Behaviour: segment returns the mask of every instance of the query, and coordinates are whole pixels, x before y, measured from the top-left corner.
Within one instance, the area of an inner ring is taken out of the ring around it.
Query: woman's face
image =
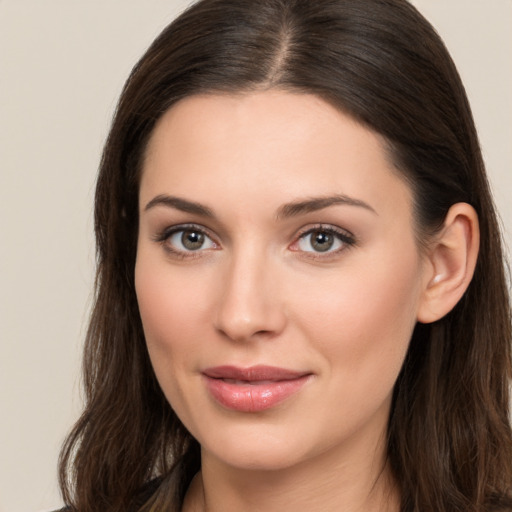
[[[163,116],[152,135],[145,158],[140,189],[140,226],[135,278],[137,295],[149,353],[160,386],[180,419],[202,446],[203,454],[233,467],[263,469],[285,468],[327,454],[344,454],[374,450],[384,443],[392,390],[406,353],[425,285],[425,265],[415,241],[410,190],[389,162],[379,137],[315,96],[272,91],[238,95],[195,96],[179,102]]]

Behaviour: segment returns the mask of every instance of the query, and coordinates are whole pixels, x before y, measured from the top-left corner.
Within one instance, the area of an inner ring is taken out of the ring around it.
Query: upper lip
[[[244,368],[229,365],[206,368],[202,373],[209,378],[222,379],[229,379],[252,382],[263,381],[272,381],[293,380],[310,374],[310,372],[292,370],[278,367],[262,365],[258,365]]]

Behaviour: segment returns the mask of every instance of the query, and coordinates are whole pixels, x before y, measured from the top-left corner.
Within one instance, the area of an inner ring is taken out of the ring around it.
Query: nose
[[[216,306],[215,325],[216,330],[229,339],[235,341],[248,341],[258,339],[270,339],[276,337],[284,330],[286,323],[286,315],[284,304],[280,301],[278,269],[263,256],[246,250],[244,254],[233,255],[224,273],[219,293],[220,297]]]

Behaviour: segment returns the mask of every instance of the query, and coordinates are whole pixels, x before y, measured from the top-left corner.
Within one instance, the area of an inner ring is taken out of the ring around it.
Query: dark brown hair
[[[394,164],[413,188],[417,226],[420,240],[440,227],[450,206],[461,201],[471,204],[478,212],[482,244],[474,277],[463,298],[446,317],[430,325],[417,324],[404,365],[395,387],[388,432],[388,459],[401,489],[401,511],[474,512],[512,509],[512,438],[509,417],[509,385],[512,373],[510,306],[499,230],[468,101],[457,71],[437,33],[406,0],[203,0],[193,5],[162,32],[135,67],[124,88],[103,154],[96,192],[95,221],[98,259],[95,303],[86,340],[84,366],[86,409],[68,438],[61,454],[60,477],[64,500],[77,512],[143,510],[179,510],[186,487],[200,466],[199,446],[175,415],[157,384],[147,353],[134,288],[134,277],[138,224],[138,184],[145,147],[158,119],[177,101],[192,94],[215,92],[235,93],[274,88],[316,94],[385,138]],[[154,478],[155,492],[145,506],[134,501],[144,483]]]

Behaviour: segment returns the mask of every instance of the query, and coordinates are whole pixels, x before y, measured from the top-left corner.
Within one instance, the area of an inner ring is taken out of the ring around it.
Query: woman
[[[72,510],[197,511],[261,510],[470,511],[512,510],[512,440],[508,410],[511,369],[510,309],[498,227],[468,102],[453,63],[432,27],[404,0],[262,0],[200,0],[159,35],[133,71],[123,92],[104,152],[97,187],[95,221],[98,250],[97,294],[85,350],[86,408],[61,453],[61,488]]]

